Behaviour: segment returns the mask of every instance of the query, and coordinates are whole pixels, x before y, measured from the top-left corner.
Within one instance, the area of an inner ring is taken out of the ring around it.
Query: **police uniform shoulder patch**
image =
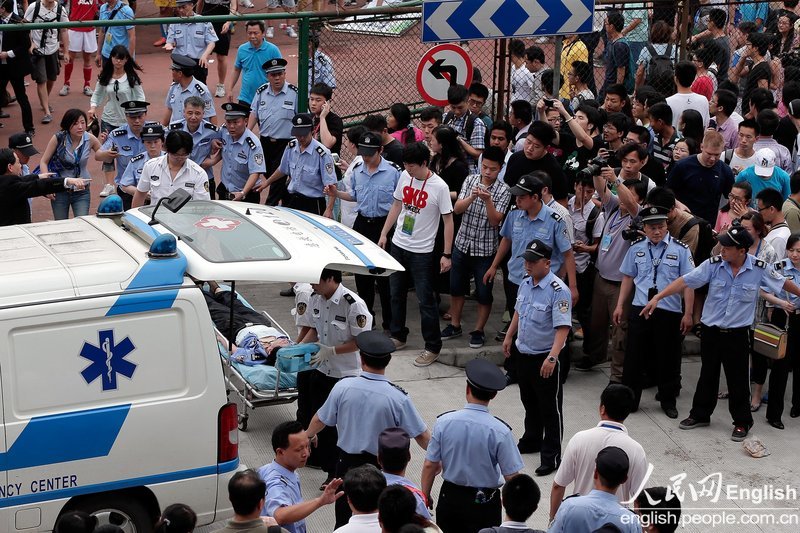
[[[256,149],[256,144],[254,140],[250,137],[246,137],[246,143],[249,147],[252,150]]]
[[[219,131],[219,127],[216,125],[210,122],[206,121],[204,121],[204,127],[207,129],[214,131]]]
[[[455,410],[450,410],[439,414],[438,416],[437,414],[437,418],[441,417],[447,414],[455,412]]]
[[[322,147],[318,146],[316,149],[316,150],[320,156],[324,156],[325,155],[325,151]]]
[[[367,319],[366,315],[362,314],[360,314],[356,316],[356,324],[359,328],[363,328],[365,327],[367,323]]]
[[[404,169],[401,165],[397,164],[397,163],[386,160],[390,165],[392,167],[396,169],[397,170],[402,172]]]
[[[348,303],[348,304],[352,305],[355,304],[356,301],[351,294],[347,293],[346,292],[343,296]]]
[[[356,162],[353,166],[354,169],[357,168],[363,164],[363,160]]]
[[[296,307],[298,315],[302,315],[306,312],[307,306],[308,305],[304,302],[299,302]]]
[[[295,138],[288,143],[288,146],[294,148],[297,144],[297,142]]]
[[[680,240],[676,239],[673,239],[673,242],[684,248],[689,249],[689,245]]]
[[[782,261],[774,264],[774,268],[777,270],[781,270],[784,268],[784,264]]]
[[[717,255],[718,256],[714,256],[709,259],[710,263],[720,263],[722,260],[721,256]]]
[[[756,266],[763,269],[764,268],[766,267],[766,262],[760,259],[756,259],[754,262],[755,266]]]
[[[197,91],[201,96],[205,94],[205,90],[200,83],[196,83],[195,86],[195,87]]]
[[[287,86],[292,90],[296,92],[300,92],[299,91],[298,87],[290,83],[287,83]]]
[[[405,395],[408,395],[407,391],[398,385],[390,381],[387,381],[387,383]]]
[[[143,153],[141,153],[131,158],[129,161],[131,163],[138,161],[144,158],[145,154]]]
[[[561,291],[562,289],[561,285],[556,281],[554,281],[551,283],[551,287],[556,291]]]
[[[561,221],[562,219],[562,218],[558,213],[554,212],[550,214],[552,218],[557,221]]]
[[[169,124],[169,129],[172,130],[178,130],[182,129],[183,125],[181,122],[174,122]]]
[[[257,95],[261,93],[269,87],[269,83],[266,83],[262,85],[256,90]]]
[[[513,428],[506,422],[500,418],[496,416],[494,418],[500,422],[505,426],[511,431],[513,431]]]
[[[126,132],[126,130],[122,129],[118,129],[111,132],[111,135],[115,137],[118,136],[124,135]]]
[[[639,236],[639,237],[632,241],[631,240],[631,245],[639,243],[645,240],[645,237],[643,236]]]

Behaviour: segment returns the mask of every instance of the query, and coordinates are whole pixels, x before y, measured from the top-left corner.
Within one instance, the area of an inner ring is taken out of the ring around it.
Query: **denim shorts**
[[[465,296],[469,283],[470,277],[474,278],[476,286],[476,299],[480,305],[491,305],[493,301],[492,289],[492,285],[486,285],[483,281],[483,277],[493,262],[494,256],[472,256],[459,250],[459,248],[454,246],[452,256],[452,264],[450,272],[450,284],[451,296],[457,296],[461,297]]]

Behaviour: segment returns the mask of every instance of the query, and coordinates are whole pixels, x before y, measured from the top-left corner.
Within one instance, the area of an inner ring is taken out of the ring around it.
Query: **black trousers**
[[[752,381],[759,384],[765,384],[768,369],[770,370],[769,383],[769,401],[767,405],[766,418],[771,421],[777,421],[781,419],[784,409],[784,399],[788,382],[789,369],[793,369],[793,384],[792,407],[800,405],[800,390],[800,354],[796,354],[800,347],[798,343],[798,337],[800,333],[800,315],[794,313],[788,316],[788,339],[786,356],[779,360],[773,360],[752,352]],[[781,327],[786,327],[787,315],[783,310],[777,308],[772,310],[771,323]]]
[[[25,76],[8,71],[9,66],[0,66],[0,93],[5,93],[8,84],[10,83],[20,109],[23,129],[26,131],[33,131],[34,127],[32,115],[32,109],[26,91],[24,83],[25,81]]]
[[[261,136],[260,139],[265,160],[265,164],[266,170],[264,174],[268,179],[280,165],[284,151],[290,139],[278,139]],[[284,205],[288,202],[287,177],[283,177],[270,185],[269,193],[264,205],[277,206],[281,201]]]
[[[720,368],[724,367],[729,395],[729,410],[735,426],[751,427],[753,422],[750,406],[749,364],[750,338],[748,327],[725,329],[703,325],[701,333],[701,370],[693,400],[690,417],[701,422],[709,421],[715,409],[719,390]]]
[[[372,454],[365,452],[357,454],[350,454],[345,452],[338,448],[338,460],[336,464],[335,475],[338,478],[343,478],[348,471],[352,469],[366,464],[370,464],[380,469],[376,456]],[[345,496],[339,498],[335,503],[335,529],[347,524],[352,514],[351,510],[347,502],[347,497],[345,493]]]
[[[482,529],[495,527],[500,525],[502,521],[502,513],[500,493],[500,488],[488,489],[465,487],[444,481],[440,493],[436,508],[436,523],[443,533],[476,533]]]
[[[503,287],[506,300],[506,308],[509,313],[510,320],[513,320],[515,303],[518,294],[519,286],[508,279],[507,257],[501,264],[503,271]],[[504,368],[508,374],[515,378],[517,369],[516,360],[516,356],[513,349],[510,356],[504,360]]]
[[[365,302],[374,320],[375,316],[374,308],[376,284],[380,300],[382,315],[381,325],[384,330],[389,330],[391,323],[391,302],[389,276],[382,276],[378,277],[369,275],[355,274],[355,281],[357,292]],[[353,229],[374,243],[378,242],[386,217],[367,218],[359,213],[354,222]],[[391,242],[391,234],[387,238],[387,242]]]
[[[133,196],[124,191],[118,186],[117,187],[116,194],[119,195],[123,203],[123,209],[126,211],[131,209]]]
[[[340,378],[330,377],[317,370],[298,372],[297,379],[298,398],[297,419],[303,426],[307,428],[313,417],[326,401],[332,389]],[[329,426],[318,433],[318,442],[316,447],[312,446],[308,464],[321,467],[328,475],[333,474],[336,468],[338,453],[337,443],[338,439],[338,433],[335,426]]]
[[[656,309],[648,319],[640,316],[643,306],[631,306],[628,322],[627,343],[623,368],[623,383],[633,389],[636,398],[635,405],[638,409],[642,391],[645,386],[645,370],[649,368],[648,361],[652,360],[655,376],[661,405],[674,407],[681,384],[681,372],[682,336],[680,331],[681,313]]]
[[[591,263],[584,272],[576,274],[576,281],[579,294],[579,301],[574,307],[575,314],[585,335],[586,335],[590,328],[590,317],[593,287],[596,270]]]
[[[289,193],[288,200],[285,204],[287,207],[301,211],[318,215],[322,215],[326,208],[326,201],[325,197],[313,198],[297,193]]]
[[[559,466],[561,458],[561,441],[563,434],[563,416],[562,411],[563,393],[560,377],[560,366],[564,363],[557,361],[555,370],[548,379],[541,377],[540,371],[547,354],[521,354],[514,342],[510,351],[517,354],[517,375],[521,401],[525,410],[524,431],[520,444],[540,449],[541,465]]]
[[[194,68],[193,74],[196,79],[206,85],[208,74],[208,69],[205,67],[201,67],[198,63]],[[194,58],[196,62],[199,59]]]
[[[237,333],[243,328],[254,325],[263,325],[268,326],[272,325],[265,315],[245,305],[228,290],[224,290],[212,295],[204,291],[203,292],[212,320],[216,327],[229,341],[234,342]],[[231,305],[233,309],[233,319],[231,322]]]
[[[231,194],[228,190],[226,186],[221,182],[216,186],[217,197],[221,200],[227,200],[231,199]],[[244,198],[245,202],[260,204],[260,194],[254,191],[250,191]]]

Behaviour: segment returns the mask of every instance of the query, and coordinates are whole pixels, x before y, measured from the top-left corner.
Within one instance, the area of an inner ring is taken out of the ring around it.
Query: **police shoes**
[[[689,430],[694,429],[698,427],[709,426],[711,422],[707,421],[699,421],[689,417],[679,423],[679,428],[685,430]]]
[[[551,474],[557,470],[557,465],[545,465],[543,464],[534,471],[537,476],[545,476]]]
[[[678,411],[674,405],[671,405],[662,403],[661,406],[662,409],[666,415],[667,416],[672,419],[676,419],[678,416]]]
[[[745,426],[735,426],[731,436],[731,440],[736,442],[740,442],[744,440],[747,436],[749,432],[749,428]]]

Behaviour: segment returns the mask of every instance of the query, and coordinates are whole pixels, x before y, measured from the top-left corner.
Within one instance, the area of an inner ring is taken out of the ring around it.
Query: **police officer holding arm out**
[[[632,410],[637,411],[644,386],[644,373],[647,358],[654,358],[657,375],[652,377],[658,381],[658,396],[663,410],[669,418],[677,419],[676,398],[680,388],[681,376],[680,371],[682,348],[682,336],[691,329],[694,292],[689,286],[683,290],[684,304],[682,311],[680,295],[676,295],[659,301],[658,307],[647,321],[640,314],[643,307],[660,289],[695,268],[688,245],[670,236],[667,227],[668,209],[654,206],[644,209],[641,214],[645,235],[634,241],[625,256],[620,271],[624,274],[616,307],[613,313],[614,324],[619,326],[623,319],[624,304],[630,300],[631,290],[635,292],[629,314],[627,344],[623,369],[623,383],[635,392],[635,402]]]
[[[429,504],[432,505],[431,492],[434,479],[441,471],[443,480],[436,512],[437,524],[444,533],[475,533],[484,528],[499,526],[502,520],[500,490],[504,482],[519,474],[525,465],[515,445],[511,428],[503,421],[489,413],[488,404],[506,385],[505,375],[496,365],[484,359],[475,359],[466,364],[466,407],[439,415],[432,434],[422,472],[422,490]]]
[[[571,325],[571,294],[566,284],[551,271],[550,267],[553,250],[537,238],[528,244],[522,256],[527,275],[520,285],[515,307],[515,312],[503,344],[503,351],[507,358],[513,353],[517,356],[517,375],[522,403],[525,409],[525,432],[517,445],[522,453],[540,452],[541,465],[534,471],[538,476],[548,475],[559,467],[561,456],[561,440],[563,433],[563,421],[562,408],[563,392],[559,375],[559,355],[565,345]],[[518,332],[516,342],[511,341]]]
[[[681,292],[687,287],[695,289],[709,283],[709,291],[703,307],[701,319],[701,369],[689,417],[680,422],[679,427],[686,430],[709,425],[711,416],[716,406],[719,387],[720,366],[724,367],[729,394],[729,410],[735,426],[730,439],[737,442],[744,440],[753,424],[750,402],[749,356],[750,352],[750,327],[753,321],[760,288],[776,295],[782,290],[800,296],[800,287],[776,273],[773,267],[747,253],[754,240],[745,228],[735,225],[717,238],[722,247],[720,255],[712,257],[687,274],[675,280],[653,297],[642,309],[641,315],[646,318],[652,317],[662,299]]]

